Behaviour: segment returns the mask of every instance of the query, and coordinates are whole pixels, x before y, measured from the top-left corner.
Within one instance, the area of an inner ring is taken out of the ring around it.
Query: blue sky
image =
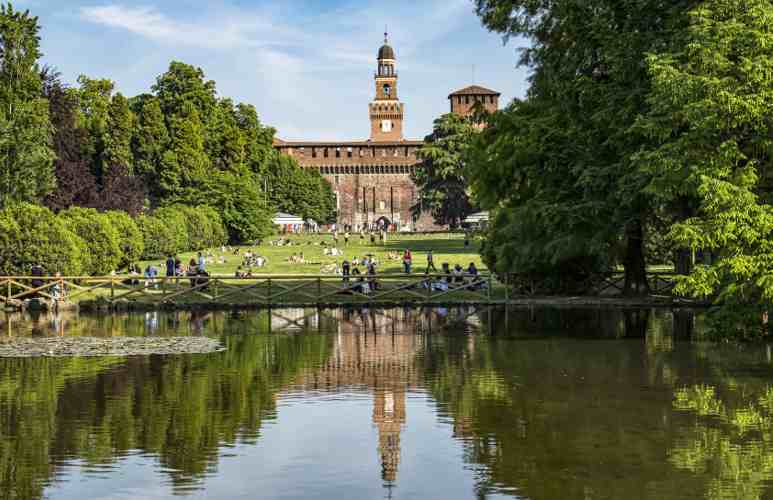
[[[173,59],[202,67],[209,78],[217,82],[219,95],[255,105],[263,122],[278,128],[278,136],[287,139],[366,139],[369,132],[367,105],[375,93],[372,76],[385,25],[389,26],[390,42],[398,54],[399,96],[406,106],[405,134],[410,138],[420,138],[430,131],[433,119],[448,110],[447,94],[471,83],[475,64],[475,82],[502,92],[504,101],[525,95],[527,70],[516,67],[518,47],[524,42],[514,40],[504,47],[501,36],[487,32],[474,14],[472,0],[357,1],[349,0],[121,0],[26,0],[14,2],[16,8],[28,8],[40,18],[44,63],[56,67],[70,84],[81,74],[115,80],[119,91],[130,97],[147,90]]]

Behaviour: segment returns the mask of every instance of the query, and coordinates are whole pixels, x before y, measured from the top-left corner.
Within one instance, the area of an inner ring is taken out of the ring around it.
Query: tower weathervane
[[[385,25],[384,39],[384,43],[387,44],[388,42],[388,25]]]

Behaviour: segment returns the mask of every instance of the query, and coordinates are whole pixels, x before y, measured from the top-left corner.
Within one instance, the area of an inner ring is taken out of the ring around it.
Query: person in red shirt
[[[407,275],[411,273],[412,261],[412,256],[410,250],[406,249],[404,252],[403,259],[404,271]]]

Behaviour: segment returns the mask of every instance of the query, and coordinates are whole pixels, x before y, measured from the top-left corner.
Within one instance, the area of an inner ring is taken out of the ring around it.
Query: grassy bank
[[[248,251],[265,258],[268,264],[261,268],[251,267],[252,274],[329,274],[328,269],[346,260],[361,259],[367,255],[373,255],[378,263],[378,274],[402,272],[401,254],[406,248],[413,253],[414,272],[424,272],[427,265],[427,252],[432,251],[436,267],[440,270],[442,263],[447,262],[452,267],[458,263],[465,269],[472,262],[482,271],[486,270],[478,254],[480,242],[474,238],[470,240],[470,245],[465,247],[463,234],[389,234],[386,242],[371,244],[368,234],[363,241],[358,234],[352,234],[348,245],[344,245],[344,237],[340,234],[337,248],[343,252],[342,256],[324,255],[324,248],[333,248],[334,243],[332,234],[277,237],[268,238],[260,246],[242,246],[223,253],[220,248],[207,250],[213,255],[208,259],[207,272],[216,275],[233,275],[239,266],[243,265],[243,256]],[[164,259],[140,262],[143,269],[150,264],[155,265],[163,273]],[[292,244],[284,246],[270,245],[269,241],[276,241],[286,238]],[[186,253],[178,255],[186,265],[196,253]],[[304,263],[291,262],[289,258],[303,254]],[[233,253],[237,248],[240,254]],[[226,263],[220,263],[222,257]]]

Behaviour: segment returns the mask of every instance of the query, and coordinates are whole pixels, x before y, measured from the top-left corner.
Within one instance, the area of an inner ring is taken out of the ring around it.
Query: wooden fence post
[[[322,281],[321,277],[318,277],[317,280],[317,305],[321,304],[320,303],[322,293],[321,290],[322,289],[321,282]]]
[[[111,277],[110,284],[110,293],[111,301],[114,300],[115,292],[115,278],[113,277]]]
[[[509,273],[505,273],[504,276],[505,297],[505,304],[509,303],[509,285],[508,287],[509,279]]]
[[[491,302],[492,296],[493,281],[492,279],[493,275],[490,271],[489,273],[488,284],[488,301]]]
[[[7,303],[9,303],[11,299],[12,293],[12,288],[10,278],[7,283]]]
[[[272,303],[272,295],[271,278],[267,278],[267,300],[269,307]]]

